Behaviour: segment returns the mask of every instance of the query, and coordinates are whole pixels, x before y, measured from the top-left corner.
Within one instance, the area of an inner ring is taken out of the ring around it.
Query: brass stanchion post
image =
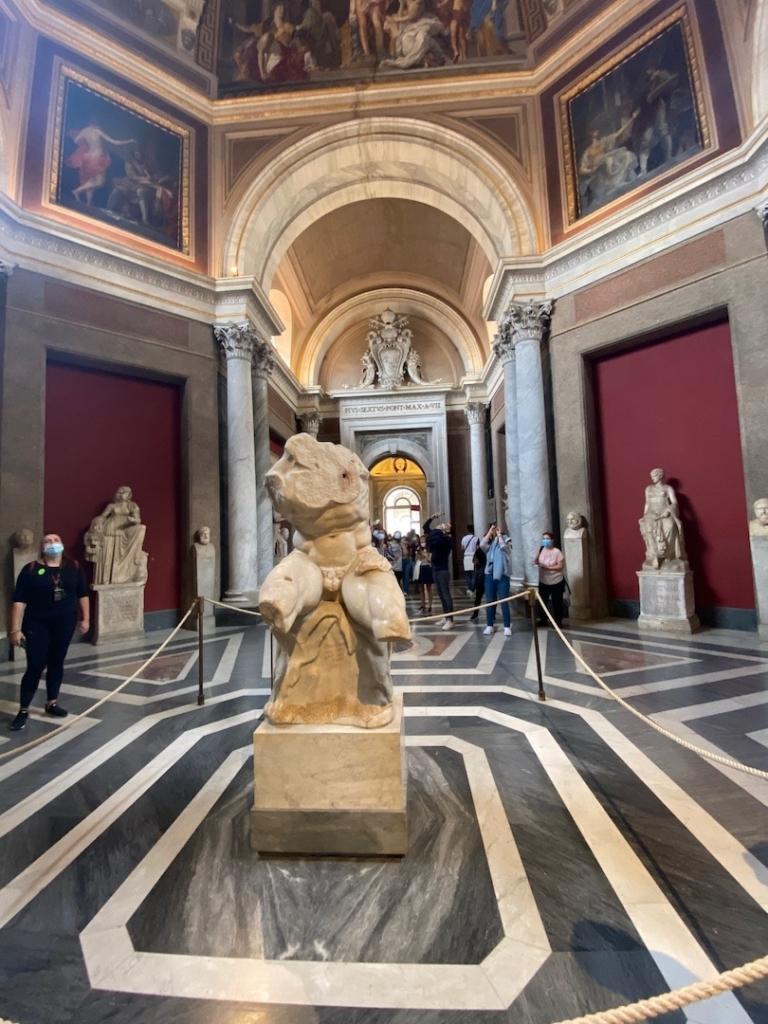
[[[204,621],[205,600],[203,596],[197,596],[197,603],[198,657],[198,685],[197,706],[203,706],[205,702],[203,687],[204,669],[204,635],[203,631]]]
[[[540,651],[536,618],[536,608],[537,600],[535,588],[530,587],[528,591],[528,596],[530,619],[532,631],[538,682],[538,699],[541,701],[546,701],[542,671]]]

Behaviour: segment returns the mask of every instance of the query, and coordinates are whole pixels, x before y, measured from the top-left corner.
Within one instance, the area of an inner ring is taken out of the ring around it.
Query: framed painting
[[[50,150],[48,203],[126,233],[145,242],[190,255],[190,128],[61,62],[54,77],[55,112]]]
[[[681,6],[559,96],[560,118],[568,225],[593,213],[622,196],[673,171],[712,145],[696,50],[686,9]]]

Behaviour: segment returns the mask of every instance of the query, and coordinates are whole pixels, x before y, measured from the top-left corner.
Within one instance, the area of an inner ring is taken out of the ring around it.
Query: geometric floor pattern
[[[664,738],[615,703],[593,682],[550,629],[539,632],[548,701],[537,701],[531,630],[517,619],[510,639],[465,623],[444,634],[437,625],[419,626],[413,649],[393,656],[393,681],[403,695],[408,749],[410,850],[405,859],[255,857],[248,846],[252,735],[269,692],[271,651],[261,625],[211,628],[204,643],[205,706],[197,707],[197,644],[194,634],[181,633],[149,670],[86,721],[15,759],[0,760],[0,1016],[22,1024],[530,1024],[547,1024],[675,988],[768,953],[768,783],[702,759]],[[768,770],[768,650],[750,635],[711,630],[685,640],[637,632],[631,623],[614,621],[568,630],[570,642],[613,688],[649,717],[700,745]],[[142,641],[96,649],[75,644],[68,659],[61,702],[77,713],[131,674],[163,636],[151,633]],[[762,982],[656,1020],[708,1024],[768,1024],[768,985]],[[0,732],[0,752],[55,730],[52,721],[35,713],[22,736]],[[21,670],[9,662],[0,672],[0,711],[15,710]]]

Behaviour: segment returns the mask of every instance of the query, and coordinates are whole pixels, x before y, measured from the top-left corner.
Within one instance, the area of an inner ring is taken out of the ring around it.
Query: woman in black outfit
[[[10,638],[12,646],[26,646],[27,668],[21,682],[20,710],[9,727],[16,732],[27,725],[30,705],[43,674],[46,670],[46,714],[63,718],[68,714],[57,702],[63,675],[63,663],[77,623],[78,605],[80,612],[79,633],[84,634],[89,630],[89,608],[87,581],[78,563],[63,556],[64,547],[58,534],[47,534],[42,541],[40,558],[24,567],[19,575],[13,597]]]

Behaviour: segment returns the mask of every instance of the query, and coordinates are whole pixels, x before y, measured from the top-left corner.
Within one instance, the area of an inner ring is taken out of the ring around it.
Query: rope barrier
[[[608,1010],[559,1021],[556,1024],[635,1024],[710,998],[717,995],[768,977],[768,955],[736,968],[723,972],[712,980],[696,982],[682,988]]]
[[[206,597],[203,599],[213,606],[223,608],[231,611],[235,611],[247,615],[263,618],[262,614],[258,611],[219,601]]]
[[[652,728],[672,741],[704,758],[742,772],[768,780],[768,772],[761,770],[699,747],[668,730],[631,705],[607,684],[588,664],[567,639],[547,608],[538,591],[536,591],[536,598],[559,637],[568,649],[591,677],[623,707]]]
[[[197,606],[197,600],[190,607],[177,625],[165,640],[135,672],[122,683],[84,711],[74,716],[70,716],[51,733],[37,738],[23,745],[4,752],[0,753],[0,760],[16,755],[33,748],[51,739],[81,720],[87,717],[121,691],[138,677],[155,659],[175,637]]]

